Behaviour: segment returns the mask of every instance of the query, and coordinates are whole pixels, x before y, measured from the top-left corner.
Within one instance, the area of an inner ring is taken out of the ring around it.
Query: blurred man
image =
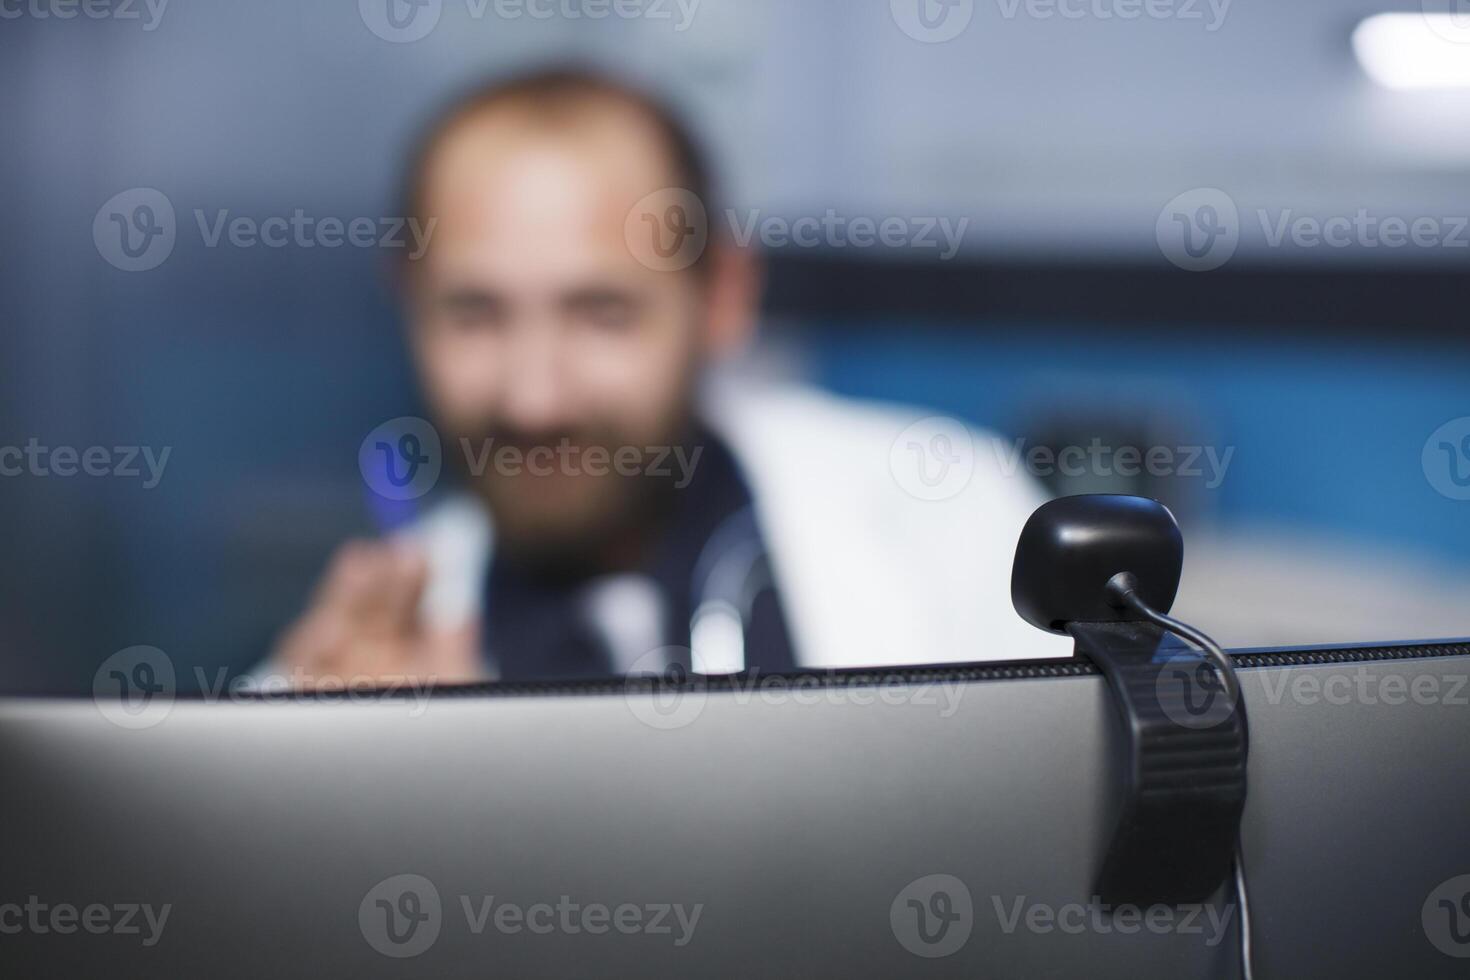
[[[309,609],[283,639],[273,666],[297,677],[576,678],[682,666],[716,672],[1067,655],[1069,645],[1024,626],[1010,607],[1007,580],[1017,532],[1041,497],[1020,468],[1004,476],[1002,458],[981,450],[960,490],[939,501],[909,492],[899,466],[972,465],[950,442],[899,438],[922,415],[855,406],[809,390],[712,383],[709,370],[741,350],[751,336],[759,299],[757,259],[721,233],[708,168],[692,140],[669,112],[638,92],[596,75],[557,71],[493,85],[458,103],[432,127],[413,158],[405,184],[408,215],[436,223],[426,256],[401,269],[411,344],[436,427],[464,488],[388,541],[350,543],[337,555]]]

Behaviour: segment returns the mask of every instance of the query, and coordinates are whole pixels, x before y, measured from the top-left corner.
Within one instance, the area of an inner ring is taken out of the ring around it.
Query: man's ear
[[[738,353],[749,343],[755,333],[764,286],[764,262],[754,247],[743,247],[727,240],[711,241],[707,262],[709,266],[701,273],[707,276],[706,289],[708,317],[706,343],[712,359],[723,359]]]

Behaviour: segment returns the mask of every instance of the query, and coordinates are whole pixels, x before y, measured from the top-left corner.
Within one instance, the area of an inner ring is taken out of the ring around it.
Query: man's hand
[[[424,554],[409,542],[350,542],[337,552],[307,612],[287,630],[271,663],[272,670],[285,676],[291,684],[305,688],[355,686],[371,683],[407,681],[449,683],[483,679],[483,668],[478,649],[478,630],[472,625],[453,632],[429,631],[420,620],[418,607],[429,575]]]

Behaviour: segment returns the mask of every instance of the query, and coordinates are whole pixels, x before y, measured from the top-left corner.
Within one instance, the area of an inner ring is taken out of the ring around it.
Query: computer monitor
[[[147,977],[753,977],[1235,977],[1239,969],[1239,911],[1229,885],[1199,905],[1104,909],[1092,893],[1117,783],[1117,718],[1102,676],[1082,659],[665,682],[499,686],[312,697],[233,694],[210,700],[0,700],[0,975]],[[1470,643],[1434,643],[1234,653],[1251,727],[1249,790],[1242,830],[1257,977],[1461,977],[1470,964]]]

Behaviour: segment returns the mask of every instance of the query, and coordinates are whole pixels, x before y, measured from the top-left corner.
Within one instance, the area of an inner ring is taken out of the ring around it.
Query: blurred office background
[[[419,412],[379,249],[205,248],[192,215],[391,217],[402,148],[430,111],[474,79],[550,61],[605,65],[669,92],[713,147],[730,205],[745,214],[969,219],[959,255],[918,248],[773,247],[765,359],[835,390],[961,417],[1032,445],[1205,446],[1234,453],[1218,487],[1203,477],[1054,479],[1055,492],[1115,489],[1152,493],[1177,508],[1189,547],[1181,610],[1234,646],[1470,635],[1470,501],[1456,499],[1461,458],[1426,445],[1443,424],[1470,414],[1470,339],[1465,328],[1470,202],[1470,92],[1367,73],[1359,55],[1413,70],[1414,46],[1435,35],[1416,0],[1179,1],[1168,15],[1118,16],[1125,2],[961,1],[945,42],[899,0],[664,0],[638,17],[591,18],[596,3],[363,0],[174,1],[107,18],[40,16],[58,7],[9,5],[0,26],[0,208],[0,445],[171,446],[164,480],[0,478],[0,689],[86,689],[103,658],[134,643],[162,647],[184,668],[244,670],[299,608],[334,545],[375,525],[355,459],[361,438],[384,419]],[[103,201],[133,187],[158,188],[178,211],[178,244],[161,267],[129,274],[102,260],[91,229]],[[1186,271],[1162,231],[1172,199],[1196,218],[1202,188],[1218,189],[1239,211],[1234,255],[1211,271]],[[1436,221],[1438,245],[1272,243],[1276,223],[1358,216]],[[434,21],[425,37],[397,41],[376,5]],[[1354,35],[1366,17],[1397,10],[1403,37]]]

